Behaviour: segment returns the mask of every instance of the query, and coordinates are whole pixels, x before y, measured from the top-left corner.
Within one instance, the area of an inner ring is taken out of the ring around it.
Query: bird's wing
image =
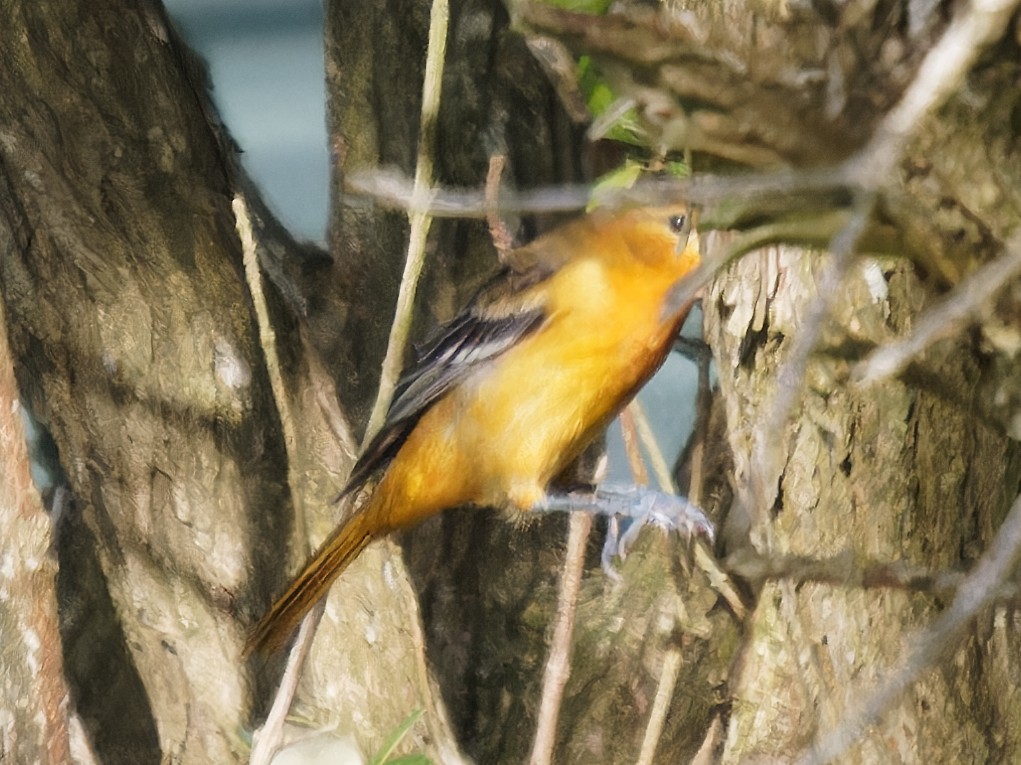
[[[503,269],[475,298],[465,310],[441,329],[439,335],[398,383],[384,424],[359,458],[340,497],[355,491],[376,471],[386,465],[395,455],[425,411],[435,402],[472,373],[501,355],[540,327],[546,317],[541,290],[535,288],[551,274],[533,263],[520,272],[513,266]]]

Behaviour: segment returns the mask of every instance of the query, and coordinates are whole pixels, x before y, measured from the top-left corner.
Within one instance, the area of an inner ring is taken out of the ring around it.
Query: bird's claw
[[[623,559],[645,525],[654,525],[667,532],[676,531],[688,537],[703,537],[711,543],[714,539],[714,527],[701,509],[683,497],[650,490],[640,487],[627,487],[619,489],[600,489],[596,494],[614,503],[627,503],[627,507],[611,518],[601,558],[602,568],[609,577],[619,581],[620,575],[613,566],[612,560],[615,556]]]

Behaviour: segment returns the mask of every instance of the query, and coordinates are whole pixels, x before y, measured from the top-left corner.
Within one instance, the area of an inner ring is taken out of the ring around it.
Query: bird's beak
[[[689,277],[693,271],[676,282],[667,292],[662,309],[662,317],[664,321],[668,321],[681,314],[686,313],[701,296],[703,289],[691,281]]]
[[[678,238],[675,247],[675,254],[680,254],[687,248],[693,231],[697,217],[697,208],[691,207],[685,217],[685,223],[683,228],[678,234]]]

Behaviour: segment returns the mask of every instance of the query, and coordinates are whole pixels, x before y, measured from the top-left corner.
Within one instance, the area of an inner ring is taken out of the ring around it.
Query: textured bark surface
[[[59,532],[58,606],[70,694],[100,763],[237,762],[247,758],[246,733],[265,706],[280,663],[240,660],[244,629],[342,510],[328,502],[343,483],[374,392],[406,245],[405,216],[341,198],[344,174],[379,166],[414,169],[428,2],[332,2],[327,8],[327,77],[335,172],[329,255],[291,241],[239,175],[198,73],[153,5],[101,2],[0,5],[0,283],[21,396],[51,429],[75,500]],[[613,584],[598,571],[598,539],[590,540],[555,762],[636,762],[657,692],[672,695],[655,762],[768,755],[785,761],[840,721],[847,706],[896,666],[904,647],[946,604],[934,593],[827,583],[793,574],[757,579],[748,557],[851,560],[851,568],[900,561],[934,571],[968,568],[981,555],[1019,485],[1021,455],[1006,435],[1020,433],[1016,284],[981,313],[981,327],[934,345],[898,379],[868,390],[847,385],[849,363],[914,326],[919,313],[1018,229],[1021,200],[1017,20],[940,111],[927,119],[881,193],[871,224],[891,257],[859,260],[840,289],[789,425],[773,435],[766,501],[750,501],[754,426],[768,414],[783,359],[803,327],[827,261],[819,254],[770,249],[747,257],[718,278],[704,305],[726,419],[722,445],[707,445],[705,504],[726,518],[719,550],[746,579],[752,614],[741,625],[671,539],[646,534]],[[426,714],[401,747],[454,763],[458,747],[480,762],[521,762],[531,746],[565,536],[562,520],[509,521],[487,512],[455,511],[429,522],[394,545],[372,546],[333,588],[295,709],[303,729],[329,725],[372,753],[416,707]],[[644,3],[618,4],[627,14],[584,18],[515,3],[516,17],[594,55],[616,87],[635,98],[655,145],[694,152],[695,170],[818,166],[843,162],[863,147],[947,25],[955,7],[944,3],[798,4],[690,3],[681,15],[657,15]],[[580,135],[498,2],[453,2],[439,134],[437,182],[447,187],[481,187],[490,153],[507,150],[509,183],[519,188],[579,179],[586,163]],[[1017,616],[1004,605],[984,616],[952,658],[928,672],[849,756],[851,761],[1009,761],[1020,757]],[[414,335],[451,316],[495,261],[483,223],[443,221],[433,228]],[[230,201],[240,192],[248,199],[264,281],[244,265]],[[62,734],[46,736],[35,718],[17,726],[19,755],[60,762]],[[0,608],[4,667],[31,667],[30,634]],[[742,232],[806,214],[756,197],[731,219]],[[42,536],[35,523],[17,538],[24,561],[35,560]],[[814,199],[815,214],[848,213],[838,196]],[[31,679],[11,670],[0,710],[14,709],[14,684]],[[679,651],[680,674],[671,691],[659,679]],[[523,239],[551,224],[542,217],[522,222]],[[59,700],[43,704],[58,720]]]
[[[690,2],[678,13],[633,2],[624,13],[598,18],[551,9],[539,3],[516,3],[523,28],[557,36],[575,52],[591,55],[622,96],[633,101],[652,145],[696,154],[699,169],[743,166],[766,169],[835,168],[856,157],[917,73],[920,62],[960,9],[952,3],[847,5],[843,8],[735,1],[719,3]],[[893,236],[896,254],[915,258],[928,272],[953,282],[988,256],[991,247],[1016,227],[1020,199],[1015,141],[1019,94],[1005,85],[1018,76],[1016,17],[938,113],[916,126],[912,149],[896,170],[883,177],[883,195],[875,219],[877,241]],[[806,200],[774,190],[772,199],[727,199],[725,209],[712,211],[716,219],[743,229],[805,217],[793,204],[807,204],[816,218],[835,210],[831,198],[815,193]],[[798,238],[788,225],[778,230],[780,242]]]
[[[47,765],[70,762],[69,693],[63,662],[56,593],[56,563],[52,553],[51,523],[31,476],[29,455],[19,396],[8,342],[5,311],[0,305],[0,476],[0,527],[5,531],[4,563],[0,571],[0,760],[4,762],[39,762]]]
[[[728,1],[712,3],[688,2],[683,13],[671,13],[650,4],[630,3],[626,12],[599,17],[558,10],[538,2],[517,3],[522,21],[536,31],[553,33],[569,46],[596,55],[616,90],[633,96],[640,112],[661,141],[750,166],[787,165],[802,167],[834,162],[867,141],[882,114],[890,107],[909,80],[915,66],[945,23],[941,10],[931,5],[904,7],[889,3],[854,9],[829,9],[781,3]]]
[[[7,3],[2,6],[0,82],[0,168],[2,287],[19,378],[34,410],[54,433],[75,499],[61,530],[61,615],[66,661],[78,709],[105,762],[230,762],[243,754],[252,698],[251,677],[239,659],[242,626],[265,596],[253,589],[252,572],[279,567],[277,544],[289,521],[287,475],[279,425],[254,327],[230,205],[228,159],[159,9],[146,4],[90,3]]]
[[[844,376],[840,345],[887,342],[906,327],[931,295],[908,265],[865,260],[853,271],[834,303],[829,331],[806,373],[807,386],[790,423],[769,445],[780,457],[780,473],[766,479],[771,491],[760,506],[734,508],[751,526],[733,523],[727,543],[734,550],[750,544],[766,555],[798,555],[821,559],[845,556],[858,563],[897,562],[935,571],[971,568],[992,537],[1021,480],[1021,452],[997,427],[976,420],[971,400],[981,361],[969,340],[944,341],[918,361],[942,384],[935,390],[895,381],[869,390],[834,384]],[[932,621],[944,604],[931,595],[799,581],[795,578],[770,582],[761,590],[731,681],[731,711],[723,762],[738,762],[752,755],[789,759],[840,722],[851,704],[894,669],[918,629]],[[1018,756],[1015,736],[994,734],[1011,730],[1021,694],[1004,690],[1021,677],[1015,651],[1018,624],[1011,607],[991,613],[947,664],[930,670],[851,754],[859,762],[923,762],[1006,761]],[[705,303],[707,337],[717,353],[738,485],[745,485],[753,471],[755,426],[767,417],[779,384],[777,372],[814,298],[826,258],[817,253],[771,249],[749,257],[718,279]]]

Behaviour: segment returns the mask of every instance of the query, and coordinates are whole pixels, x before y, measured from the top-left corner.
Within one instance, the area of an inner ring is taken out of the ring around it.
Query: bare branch
[[[676,687],[681,666],[681,649],[676,645],[671,645],[664,655],[652,708],[650,712],[639,756],[637,761],[638,765],[651,765],[664,728],[666,718]]]
[[[646,420],[637,399],[633,399],[619,415],[622,437],[629,468],[634,483],[638,485],[648,485],[649,481],[648,470],[641,453],[640,443],[646,444],[650,449],[659,452],[658,444]],[[667,483],[659,482],[662,489],[669,492],[674,490],[668,476]]]
[[[568,543],[558,596],[556,618],[549,656],[545,665],[542,690],[535,737],[529,761],[530,765],[549,765],[552,761],[556,729],[565,686],[570,674],[571,639],[573,634],[576,609],[584,565],[585,546],[592,527],[592,515],[587,513],[576,512],[570,514]]]
[[[316,629],[324,611],[324,606],[321,601],[302,620],[295,643],[288,655],[286,666],[268,715],[266,721],[255,733],[249,761],[249,765],[269,765],[277,752],[283,744],[286,719],[297,690],[302,670],[311,648]]]
[[[779,469],[778,453],[770,447],[784,430],[791,411],[801,390],[809,356],[816,344],[829,311],[830,303],[850,265],[855,247],[864,230],[875,199],[874,193],[886,184],[908,141],[918,128],[920,121],[945,101],[956,89],[984,46],[1002,36],[1005,22],[1019,0],[980,0],[954,21],[937,44],[927,54],[914,80],[900,101],[886,116],[872,139],[858,157],[847,163],[848,177],[856,177],[865,193],[860,198],[857,212],[834,240],[831,250],[834,260],[823,278],[818,297],[810,307],[803,330],[794,341],[794,348],[779,371],[779,392],[767,418],[754,440],[756,452],[753,462],[755,468],[750,478],[752,508],[762,511],[768,504],[769,487]]]
[[[427,237],[433,215],[427,212],[412,211],[409,216],[410,222],[408,254],[399,290],[396,310],[383,363],[377,398],[368,422],[363,443],[368,443],[380,428],[387,412],[403,363],[403,356],[410,330],[414,303],[420,276],[424,263]],[[432,181],[438,116],[449,23],[449,0],[433,0],[430,15],[429,36],[424,74],[419,143],[412,199],[423,200],[428,198]]]
[[[1021,274],[1021,234],[1014,236],[1004,248],[1004,254],[986,265],[957,285],[955,289],[937,305],[930,309],[916,321],[913,332],[903,339],[876,349],[854,367],[851,378],[856,382],[865,385],[875,384],[898,374],[915,358],[933,343],[957,333],[973,320],[990,299],[1008,282]]]
[[[945,102],[958,88],[984,48],[1002,37],[1019,0],[972,0],[971,4],[953,20],[938,42],[927,53],[911,84],[896,105],[885,116],[867,145],[849,164],[851,172],[865,189],[876,189],[887,183],[891,177],[890,170],[899,162],[908,141],[917,131],[922,120]]]
[[[636,483],[647,483],[647,475],[635,438],[635,433],[648,452],[657,481],[664,491],[677,492],[664,455],[639,401],[635,398],[621,414],[622,431],[625,436],[625,445]],[[680,672],[682,655],[679,647],[673,645],[668,648],[661,665],[654,702],[647,721],[638,760],[639,765],[647,765],[652,762],[663,731],[670,703],[674,696]],[[746,610],[733,584],[704,544],[696,540],[694,550],[696,565],[706,574],[713,589],[727,601],[739,618],[744,618]],[[701,494],[701,450],[698,446],[688,498],[696,505]],[[700,365],[700,391],[703,380],[708,386],[708,359],[703,359]]]
[[[486,217],[491,239],[497,252],[498,258],[501,263],[505,261],[506,255],[514,245],[514,237],[506,221],[498,214],[501,177],[507,161],[506,153],[490,155],[487,175],[485,197],[490,210]]]
[[[826,192],[846,192],[856,181],[844,167],[814,169],[765,171],[736,176],[701,175],[686,179],[662,178],[641,181],[628,189],[616,188],[601,190],[601,201],[607,204],[666,204],[672,200],[706,204],[735,199],[770,199],[775,206],[779,194],[786,200],[793,196],[816,201]],[[357,205],[361,196],[387,207],[414,213],[426,213],[438,218],[485,218],[495,210],[485,190],[458,190],[433,187],[416,189],[413,181],[399,171],[383,168],[350,173],[346,178],[346,204]],[[596,187],[584,184],[559,184],[530,190],[502,193],[496,211],[521,213],[568,212],[584,209],[592,199]]]
[[[953,598],[966,577],[965,573],[957,571],[935,571],[903,561],[864,561],[849,551],[839,555],[824,558],[779,554],[761,555],[747,547],[727,557],[727,570],[732,574],[753,583],[768,580],[788,580],[796,584],[813,583],[824,583],[846,588],[889,589],[923,593],[947,599]],[[1021,597],[1021,587],[1011,582],[1007,582],[998,587],[994,597],[997,602],[1011,602]]]

